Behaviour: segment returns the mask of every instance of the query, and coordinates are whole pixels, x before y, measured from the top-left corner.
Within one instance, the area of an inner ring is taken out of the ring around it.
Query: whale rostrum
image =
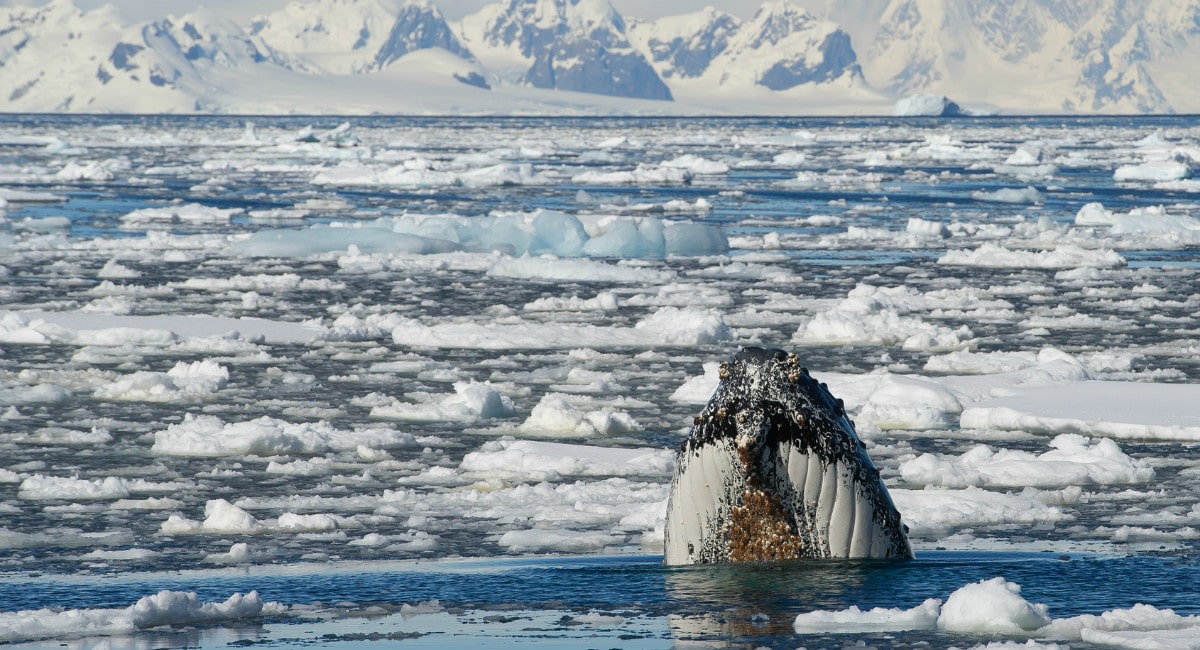
[[[668,502],[665,531],[664,562],[668,565],[773,561],[806,558],[913,558],[906,527],[840,400],[833,397],[825,385],[812,378],[794,353],[747,347],[720,367],[720,383],[680,448]]]

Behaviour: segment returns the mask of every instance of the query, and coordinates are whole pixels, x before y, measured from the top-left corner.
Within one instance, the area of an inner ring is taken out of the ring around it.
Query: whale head
[[[760,562],[807,558],[911,558],[913,554],[904,524],[842,404],[800,364],[798,356],[779,350],[744,348],[731,360],[721,364],[719,385],[680,448],[669,497],[665,533],[664,562],[669,565],[732,562]]]

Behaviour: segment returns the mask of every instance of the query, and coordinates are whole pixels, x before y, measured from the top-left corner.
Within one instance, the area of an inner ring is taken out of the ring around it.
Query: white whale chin
[[[697,455],[681,460],[669,496],[663,561],[669,565],[721,562],[770,561],[803,558],[912,558],[912,550],[903,531],[890,530],[876,515],[876,506],[869,491],[856,481],[852,469],[841,462],[826,464],[814,454],[805,453],[784,442],[776,450],[784,471],[778,477],[787,484],[749,488],[734,440],[721,440],[705,446]],[[762,501],[774,498],[780,510],[746,505],[746,496]]]
[[[797,357],[778,351],[747,349],[722,367],[722,382],[680,451],[668,502],[665,533],[664,562],[669,565],[733,562],[761,562],[808,558],[913,558],[906,531],[878,473],[837,400],[798,366]]]

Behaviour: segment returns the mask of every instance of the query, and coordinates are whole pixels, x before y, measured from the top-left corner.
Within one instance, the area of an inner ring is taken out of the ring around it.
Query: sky
[[[287,4],[290,0],[209,0],[199,3],[194,0],[75,0],[76,5],[86,10],[107,4],[115,5],[127,21],[136,22],[161,18],[167,15],[180,15],[193,12],[199,4],[241,23],[257,15],[273,11]],[[693,12],[710,6],[742,18],[750,17],[763,0],[657,0],[651,3],[644,0],[611,0],[612,5],[624,16],[648,19]],[[456,20],[498,0],[433,0],[449,20]],[[0,7],[20,4],[44,4],[44,1],[0,0]],[[802,0],[795,4],[806,6]]]

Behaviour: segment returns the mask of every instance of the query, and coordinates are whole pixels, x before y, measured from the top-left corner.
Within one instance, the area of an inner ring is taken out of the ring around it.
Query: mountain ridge
[[[431,0],[298,0],[240,25],[203,11],[123,26],[110,6],[83,12],[69,0],[52,0],[42,7],[0,7],[0,110],[11,112],[338,112],[499,113],[511,112],[586,113],[888,113],[899,98],[918,93],[943,94],[966,106],[992,111],[1057,113],[1163,113],[1200,111],[1200,91],[1186,81],[1187,60],[1200,52],[1200,0],[858,0],[827,3],[821,16],[788,0],[768,0],[746,21],[711,8],[652,21],[624,17],[606,0],[499,0],[458,21],[449,21]]]

